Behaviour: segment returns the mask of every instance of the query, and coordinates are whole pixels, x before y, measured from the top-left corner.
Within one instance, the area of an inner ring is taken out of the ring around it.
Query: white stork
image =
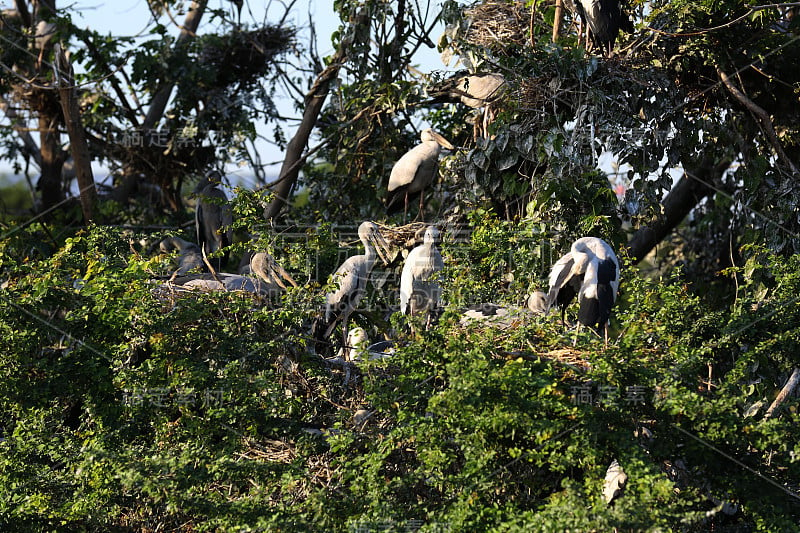
[[[339,323],[343,323],[343,341],[347,344],[346,338],[348,331],[346,327],[349,316],[355,310],[365,293],[372,270],[379,256],[383,258],[389,247],[376,224],[366,220],[359,226],[358,235],[365,248],[365,254],[350,257],[342,263],[332,276],[332,280],[337,288],[326,295],[326,303],[323,315],[317,318],[312,327],[312,334],[315,340],[317,354],[323,349],[325,343]]]
[[[395,164],[392,169],[388,185],[388,195],[386,199],[386,206],[389,214],[398,213],[402,200],[404,209],[404,219],[407,212],[409,198],[420,195],[420,209],[418,217],[423,216],[423,192],[433,181],[437,172],[439,154],[442,147],[452,150],[454,146],[443,137],[432,129],[423,129],[420,136],[422,142],[416,146],[402,156]]]
[[[547,297],[547,306],[548,310],[556,303],[561,309],[561,315],[563,324],[566,308],[577,294],[579,301],[578,322],[592,328],[599,333],[602,328],[607,343],[608,325],[611,309],[616,299],[619,286],[620,274],[619,262],[612,248],[604,240],[594,237],[585,237],[577,240],[572,244],[570,251],[557,261],[552,268],[549,278],[549,291]]]
[[[195,222],[198,245],[207,255],[231,244],[232,240],[232,231],[230,227],[233,221],[231,208],[225,193],[217,185],[221,184],[222,175],[217,171],[211,171],[200,181],[195,189],[197,200],[195,212]],[[216,262],[215,268],[220,269],[227,260],[227,255]]]
[[[423,312],[427,313],[426,327],[430,325],[432,314],[438,306],[442,290],[441,286],[436,277],[443,267],[443,259],[436,246],[440,233],[436,226],[428,226],[423,236],[423,244],[414,248],[408,255],[405,261],[401,276],[400,289],[400,309],[403,314],[417,315]]]

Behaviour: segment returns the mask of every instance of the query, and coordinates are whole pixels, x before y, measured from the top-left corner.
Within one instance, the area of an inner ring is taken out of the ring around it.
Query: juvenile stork
[[[170,253],[174,251],[178,251],[178,256],[177,260],[178,266],[177,270],[174,272],[174,276],[183,276],[192,271],[204,272],[208,270],[203,260],[200,248],[195,244],[178,237],[168,237],[159,242],[159,247],[162,253]]]
[[[402,156],[395,164],[392,169],[388,185],[388,195],[386,199],[387,213],[392,214],[398,212],[402,204],[404,211],[404,220],[407,213],[409,199],[419,195],[420,199],[419,217],[423,217],[423,192],[433,181],[437,172],[439,154],[442,147],[453,150],[454,146],[443,137],[432,129],[423,129],[420,135],[421,143],[416,146]]]
[[[296,283],[288,273],[274,259],[271,255],[265,252],[260,252],[253,255],[250,262],[252,272],[256,276],[251,276],[221,272],[217,273],[206,273],[180,276],[170,280],[173,285],[188,290],[211,292],[244,291],[263,297],[269,297],[276,296],[286,290],[288,284],[297,287]]]
[[[403,314],[409,314],[413,316],[423,313],[427,313],[426,328],[430,326],[432,315],[438,306],[442,290],[441,286],[436,277],[443,267],[443,259],[436,246],[440,233],[436,227],[428,225],[423,238],[423,244],[414,248],[408,255],[405,261],[401,276],[400,289],[400,309]]]
[[[365,250],[364,254],[350,257],[343,262],[332,276],[332,281],[338,288],[326,295],[326,303],[323,314],[316,319],[312,326],[312,334],[314,338],[316,351],[320,353],[337,325],[342,322],[343,328],[343,343],[347,345],[347,321],[351,313],[355,310],[365,293],[372,270],[379,256],[383,259],[389,248],[377,225],[369,221],[365,221],[359,226],[358,234]]]
[[[195,189],[197,200],[195,212],[195,224],[198,244],[203,252],[207,255],[231,244],[232,240],[232,231],[230,227],[233,221],[231,208],[225,193],[217,186],[221,183],[222,175],[217,171],[212,171],[202,178]],[[214,267],[220,270],[227,262],[227,254],[215,262]]]
[[[547,306],[548,310],[555,304],[561,308],[561,319],[563,325],[566,308],[577,294],[579,302],[578,320],[580,324],[592,327],[599,335],[601,328],[606,342],[608,337],[608,323],[611,309],[616,299],[619,286],[620,274],[619,263],[613,250],[604,240],[594,237],[585,237],[577,240],[572,244],[570,251],[558,260],[552,268],[549,278],[549,291],[547,297]]]

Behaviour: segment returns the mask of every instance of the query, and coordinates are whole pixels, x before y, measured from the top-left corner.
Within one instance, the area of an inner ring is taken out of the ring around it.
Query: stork
[[[400,289],[400,309],[403,314],[417,315],[421,313],[427,313],[426,328],[430,326],[432,314],[438,306],[442,291],[441,286],[436,277],[443,267],[443,259],[436,246],[440,233],[436,226],[428,226],[423,237],[423,244],[414,248],[408,255],[405,261],[401,276]]]
[[[355,310],[365,293],[372,270],[379,256],[383,259],[389,248],[377,225],[369,221],[365,221],[359,226],[358,234],[365,250],[365,254],[352,256],[342,263],[332,276],[332,282],[336,285],[336,289],[326,295],[326,303],[323,314],[314,321],[312,328],[316,351],[319,353],[339,322],[343,324],[343,343],[347,345],[347,321],[351,313]]]
[[[581,26],[588,26],[587,34],[591,37],[592,42],[601,49],[604,56],[610,57],[616,40],[620,30],[630,33],[634,32],[634,26],[627,14],[622,11],[619,0],[577,0],[575,6],[581,20]],[[579,41],[583,32],[582,29],[579,33]]]
[[[526,296],[526,304],[524,308],[487,303],[470,306],[461,316],[460,325],[465,326],[476,321],[493,325],[502,329],[506,329],[522,323],[533,315],[546,315],[546,294],[541,291],[536,291]]]
[[[566,309],[577,294],[580,305],[578,315],[579,323],[593,328],[599,335],[601,327],[607,344],[610,311],[616,299],[619,286],[620,274],[619,262],[612,248],[604,240],[594,237],[585,237],[577,240],[571,245],[570,251],[558,260],[552,268],[549,278],[549,291],[547,297],[547,306],[548,310],[556,303],[561,309],[561,319],[563,325]]]
[[[478,73],[470,74],[466,71],[461,71],[452,77],[445,80],[428,90],[434,102],[445,101],[453,102],[457,101],[473,109],[480,110],[474,120],[474,132],[473,136],[476,140],[480,137],[488,136],[488,127],[494,118],[496,111],[493,104],[506,93],[506,81],[503,75],[498,73]]]
[[[423,216],[423,192],[433,181],[437,173],[438,159],[442,147],[452,150],[454,146],[447,140],[431,128],[422,130],[420,137],[422,142],[403,155],[395,164],[392,169],[388,185],[388,195],[386,199],[387,212],[391,214],[399,212],[401,199],[404,207],[404,220],[407,213],[409,199],[417,195],[420,195],[420,208],[418,217]]]
[[[205,254],[209,254],[230,245],[232,241],[232,231],[230,227],[233,221],[231,208],[225,193],[217,186],[221,183],[222,175],[217,171],[211,171],[198,184],[195,189],[197,200],[195,211],[195,223],[198,245]],[[221,269],[227,261],[227,254],[216,262],[215,268]]]
[[[210,292],[243,291],[264,297],[274,296],[283,292],[287,287],[286,283],[296,287],[296,283],[289,274],[274,259],[271,255],[265,252],[260,252],[253,255],[250,264],[255,277],[222,272],[218,273],[206,273],[180,276],[170,280],[173,285],[188,290],[196,290]]]
[[[158,245],[162,253],[170,253],[174,251],[178,251],[178,267],[172,276],[183,276],[194,270],[201,272],[206,271],[207,269],[202,257],[202,253],[200,247],[195,244],[178,237],[169,237],[162,240]]]

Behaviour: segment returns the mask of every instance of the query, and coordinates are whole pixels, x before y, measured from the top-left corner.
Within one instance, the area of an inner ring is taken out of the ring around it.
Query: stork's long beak
[[[271,268],[274,275],[274,279],[279,286],[285,289],[287,288],[281,281],[281,277],[294,287],[298,286],[297,284],[290,275],[281,265],[274,261],[271,261]]]
[[[371,235],[371,239],[370,239],[375,247],[378,254],[384,264],[389,264],[390,260],[388,259],[391,255],[391,248],[386,240],[377,228]]]
[[[439,145],[450,150],[454,150],[455,148],[448,140],[438,133],[437,132],[433,132],[433,136]]]
[[[293,286],[297,288],[297,284],[285,269],[272,258],[269,254],[264,253],[262,254],[254,254],[251,258],[250,266],[252,271],[261,278],[265,278],[265,281],[274,283],[283,289],[287,288],[282,279],[288,282]],[[265,260],[266,265],[260,265],[255,269],[253,258],[257,256]],[[257,271],[263,267],[265,271],[261,272]]]

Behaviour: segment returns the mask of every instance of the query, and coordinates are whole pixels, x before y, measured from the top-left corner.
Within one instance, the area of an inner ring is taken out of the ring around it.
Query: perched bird
[[[630,33],[634,32],[634,26],[627,14],[622,11],[619,0],[576,0],[575,7],[581,19],[581,27],[588,26],[588,37],[592,39],[593,44],[599,48],[606,57],[610,57],[620,30]],[[581,29],[579,33],[579,40],[582,32]]]
[[[546,315],[546,294],[540,291],[536,291],[526,297],[526,307],[505,306],[492,303],[484,303],[472,306],[463,312],[460,322],[461,326],[477,321],[490,324],[500,328],[505,329],[521,323],[532,315]]]
[[[483,112],[478,112],[474,122],[474,139],[487,136],[488,132],[488,127],[494,118],[496,110],[492,104],[501,98],[506,92],[506,80],[500,73],[478,73],[470,74],[466,71],[459,71],[453,76],[448,78],[428,89],[428,93],[433,97],[433,102],[459,102],[471,108],[476,109],[484,108]]]
[[[275,296],[283,292],[287,287],[285,282],[296,287],[296,283],[288,273],[266,252],[260,252],[253,255],[251,261],[251,271],[256,276],[251,276],[221,272],[217,273],[206,273],[180,276],[170,280],[172,285],[187,290],[197,290],[210,292],[225,291],[245,291],[263,297]]]
[[[409,199],[420,195],[420,208],[418,217],[423,216],[423,191],[434,181],[438,168],[438,159],[442,147],[453,150],[454,146],[443,137],[430,128],[422,130],[420,137],[422,142],[403,155],[395,164],[392,169],[388,185],[388,195],[386,199],[386,205],[389,215],[398,212],[402,204],[404,211],[404,219],[407,212]]]
[[[178,237],[169,237],[162,240],[159,245],[161,252],[166,253],[170,253],[174,251],[178,251],[178,267],[172,276],[183,276],[192,271],[205,272],[207,269],[202,257],[201,248],[195,244]]]
[[[561,309],[561,315],[563,324],[566,308],[577,294],[580,305],[578,315],[579,323],[593,328],[598,334],[602,328],[607,342],[607,328],[611,309],[616,299],[619,286],[620,272],[618,260],[612,248],[604,240],[594,237],[586,237],[576,240],[572,245],[570,251],[557,261],[552,268],[549,278],[549,291],[547,297],[547,306],[548,310],[556,303]]]
[[[55,35],[57,28],[55,23],[39,20],[35,28],[34,45],[39,52],[36,62],[36,66],[37,70],[41,68],[44,55]]]
[[[347,321],[351,313],[355,310],[365,293],[372,270],[379,256],[384,259],[384,253],[388,251],[388,246],[377,225],[369,221],[365,221],[359,226],[358,234],[365,250],[365,254],[352,256],[345,260],[332,276],[332,281],[338,288],[326,295],[326,303],[323,314],[315,320],[312,326],[312,335],[315,340],[315,346],[317,353],[321,352],[338,323],[343,323],[343,342],[347,345]]]
[[[217,186],[221,183],[222,175],[217,171],[211,171],[200,181],[195,189],[197,200],[195,212],[195,224],[198,244],[207,255],[231,244],[232,240],[232,231],[230,227],[233,221],[231,208],[225,193]],[[227,263],[227,253],[216,261],[214,267],[220,269]]]
[[[413,316],[427,312],[426,327],[430,325],[432,314],[438,306],[442,290],[441,286],[436,277],[443,267],[443,259],[436,245],[440,232],[435,226],[428,226],[423,236],[423,244],[414,248],[408,255],[405,261],[401,276],[400,287],[400,309],[403,314],[409,314]]]

